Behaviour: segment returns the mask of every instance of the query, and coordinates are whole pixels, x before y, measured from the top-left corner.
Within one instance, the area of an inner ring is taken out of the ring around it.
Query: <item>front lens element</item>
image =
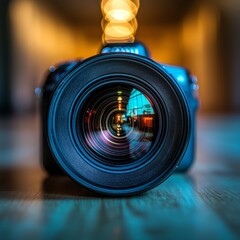
[[[79,111],[79,126],[80,136],[86,147],[86,150],[91,152],[91,156],[101,162],[119,164],[136,161],[145,156],[150,150],[158,133],[157,122],[158,117],[151,100],[147,94],[129,85],[115,85],[109,86],[110,85],[98,88],[92,92],[87,98],[84,105]]]

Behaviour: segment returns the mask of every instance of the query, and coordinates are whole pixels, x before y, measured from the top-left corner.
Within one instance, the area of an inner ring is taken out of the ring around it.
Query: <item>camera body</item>
[[[46,80],[41,89],[41,120],[42,126],[41,135],[41,161],[44,168],[49,174],[63,174],[64,172],[57,162],[53,147],[51,147],[51,140],[49,140],[49,111],[53,94],[55,94],[60,82],[74,69],[79,67],[85,61],[79,60],[75,61],[72,61],[61,64],[56,67],[50,67]],[[182,152],[181,159],[178,159],[178,163],[175,165],[174,170],[181,171],[186,171],[192,164],[194,160],[195,150],[195,121],[196,110],[198,107],[198,100],[197,96],[198,92],[198,86],[196,78],[190,75],[186,68],[156,63],[160,71],[169,76],[176,86],[180,89],[181,93],[186,101],[187,110],[189,114],[189,128],[188,130],[189,134],[186,146]],[[127,54],[127,56],[134,55],[132,56],[138,55],[138,58],[146,59],[146,61],[150,60],[149,54],[146,48],[143,44],[136,42],[137,43],[121,44],[110,44],[103,47],[101,51],[101,55],[110,54],[110,56],[115,55]],[[133,193],[139,192],[138,190]],[[129,193],[125,194],[129,196]]]

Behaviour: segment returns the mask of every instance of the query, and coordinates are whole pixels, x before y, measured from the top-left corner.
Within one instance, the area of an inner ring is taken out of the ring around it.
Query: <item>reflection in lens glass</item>
[[[126,86],[105,87],[101,89],[98,89],[89,96],[84,107],[84,114],[79,114],[82,134],[88,150],[92,152],[98,158],[113,162],[119,161],[121,162],[130,161],[136,161],[145,155],[150,149],[153,144],[155,136],[158,134],[156,125],[157,121],[157,116],[152,105],[149,97],[142,92],[134,88],[124,85]]]

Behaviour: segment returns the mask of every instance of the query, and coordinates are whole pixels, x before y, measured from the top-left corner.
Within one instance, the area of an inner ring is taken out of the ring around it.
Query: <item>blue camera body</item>
[[[198,97],[198,88],[197,79],[195,76],[191,76],[188,71],[184,68],[166,65],[161,65],[163,69],[165,69],[169,74],[173,76],[173,77],[180,86],[184,92],[186,97],[187,98],[190,111],[191,121],[191,135],[187,149],[179,165],[177,170],[182,171],[186,171],[192,164],[194,160],[195,156],[195,147],[196,139],[195,141],[196,133],[195,127],[196,125],[196,111],[199,105],[197,95]]]

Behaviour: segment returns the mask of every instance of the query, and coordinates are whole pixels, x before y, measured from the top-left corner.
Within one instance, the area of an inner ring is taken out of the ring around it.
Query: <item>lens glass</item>
[[[84,106],[79,111],[78,117],[79,121],[79,136],[84,143],[86,150],[90,153],[93,158],[106,162],[121,163],[132,162],[138,160],[146,155],[150,150],[153,145],[155,139],[158,134],[159,117],[154,108],[151,98],[145,92],[126,84],[120,86],[118,85],[106,86],[98,88],[90,93],[88,97],[86,98]]]

